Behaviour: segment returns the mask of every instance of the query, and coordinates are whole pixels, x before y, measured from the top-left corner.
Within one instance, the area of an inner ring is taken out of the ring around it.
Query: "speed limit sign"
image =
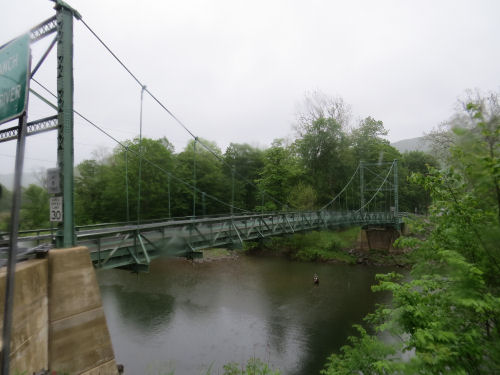
[[[51,197],[50,200],[50,221],[53,222],[62,222],[63,220],[63,198],[61,197]]]

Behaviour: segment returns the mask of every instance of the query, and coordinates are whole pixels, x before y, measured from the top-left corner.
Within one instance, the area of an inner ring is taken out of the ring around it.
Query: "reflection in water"
[[[256,356],[282,370],[283,374],[318,374],[328,356],[345,344],[346,337],[354,332],[350,325],[359,322],[384,296],[371,293],[370,287],[374,282],[374,274],[389,270],[357,266],[289,262],[278,258],[259,258],[242,256],[238,259],[197,264],[185,260],[161,259],[154,261],[149,274],[134,275],[120,270],[98,271],[106,314],[117,361],[124,364],[127,374],[146,374],[153,363],[168,363],[168,369],[175,368],[175,375],[203,374],[211,364],[214,374],[230,361],[244,363],[252,356]],[[321,279],[320,286],[313,286],[312,277],[317,272]]]
[[[151,293],[147,293],[147,291],[128,291],[122,286],[102,286],[101,291],[104,300],[112,299],[123,323],[130,329],[134,329],[144,335],[153,334],[158,331],[169,322],[174,306],[174,297],[165,294]]]

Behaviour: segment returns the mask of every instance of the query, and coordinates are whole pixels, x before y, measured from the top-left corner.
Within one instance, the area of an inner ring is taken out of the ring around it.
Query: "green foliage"
[[[343,231],[313,231],[305,233],[297,233],[291,236],[279,237],[273,237],[264,243],[266,248],[275,253],[282,254],[286,254],[292,259],[300,261],[338,261],[348,263],[355,263],[355,258],[342,250],[349,248],[354,248],[360,229],[359,227],[354,227]]]
[[[301,130],[301,137],[296,140],[295,145],[298,153],[312,183],[319,195],[320,202],[327,202],[332,192],[340,190],[347,180],[349,172],[351,171],[351,163],[347,161],[349,143],[348,136],[344,130],[341,123],[331,117],[326,118],[320,117],[308,124],[304,124]]]
[[[360,328],[360,338],[350,338],[350,344],[331,357],[323,374],[345,374],[349,373],[380,374],[396,373],[401,374],[491,374],[500,372],[500,301],[499,294],[500,250],[498,246],[500,235],[497,206],[488,202],[495,202],[496,196],[494,169],[488,167],[489,160],[478,160],[459,147],[452,151],[465,161],[473,161],[475,171],[464,168],[439,171],[432,167],[426,176],[420,173],[412,176],[410,181],[426,189],[432,197],[429,220],[414,224],[414,230],[426,235],[425,240],[414,238],[400,240],[400,244],[413,246],[416,262],[411,273],[410,281],[402,282],[400,276],[393,274],[379,276],[378,285],[374,287],[374,291],[390,291],[393,296],[391,304],[381,306],[366,319],[372,326],[375,333],[369,334]],[[477,137],[476,144],[468,143],[466,147],[489,149],[489,144]],[[479,122],[471,132],[484,126]],[[472,117],[480,120],[481,116],[475,113]],[[381,341],[381,337],[393,339]]]
[[[100,222],[125,221],[127,216],[132,220],[137,219],[137,210],[139,187],[139,168],[141,164],[141,214],[141,219],[168,217],[168,196],[165,192],[168,188],[168,176],[167,172],[172,170],[173,162],[173,149],[170,143],[164,138],[157,140],[143,139],[140,147],[138,138],[125,143],[127,149],[117,148],[111,156],[103,161],[85,160],[77,166],[77,175],[75,179],[75,211],[76,221],[79,225]],[[127,211],[127,184],[128,188],[128,214]],[[139,150],[143,157],[142,162],[139,157]]]
[[[240,366],[237,362],[231,362],[223,366],[224,375],[279,375],[282,373],[278,370],[274,370],[267,364],[263,362],[258,358],[252,357],[248,361],[245,367]]]
[[[296,140],[290,144],[277,138],[267,150],[261,150],[246,144],[231,144],[224,153],[212,142],[200,139],[190,141],[182,152],[175,153],[172,144],[165,138],[155,140],[143,138],[140,145],[138,138],[126,142],[104,158],[85,160],[77,166],[75,177],[75,222],[80,225],[100,222],[135,221],[139,214],[141,220],[193,215],[193,200],[196,215],[229,213],[234,194],[235,213],[239,208],[250,211],[301,210],[313,210],[329,202],[333,195],[344,187],[359,161],[385,161],[400,157],[399,153],[383,138],[387,133],[382,122],[369,117],[362,120],[351,131],[349,125],[349,109],[341,99],[332,99],[316,94],[307,103],[308,112],[299,116]],[[426,212],[430,197],[415,185],[409,186],[406,177],[413,171],[421,171],[422,165],[433,165],[427,155],[413,154],[403,157],[400,172],[400,210]],[[0,208],[6,201],[7,191],[0,201]],[[354,190],[352,198],[355,202],[359,192]],[[207,150],[202,144],[208,145],[211,150]],[[194,193],[193,184],[198,189]]]
[[[2,193],[0,197],[0,231],[6,231],[8,230],[10,215],[10,211],[12,200],[12,194],[9,190],[8,191],[4,185],[0,185],[1,190],[2,188]]]
[[[0,196],[0,212],[2,212],[10,210],[11,205],[12,201],[12,193],[4,186],[0,184],[0,188],[2,192]]]
[[[226,165],[223,166],[223,170],[226,176],[226,180],[232,182],[232,169],[234,166],[235,177],[234,181],[235,185],[235,206],[251,210],[262,203],[258,201],[258,191],[256,186],[253,182],[259,179],[264,163],[264,151],[246,144],[239,144],[231,143],[226,150],[224,157]]]
[[[341,348],[342,355],[332,354],[328,359],[326,369],[322,370],[320,374],[327,375],[349,375],[357,373],[367,374],[387,374],[389,369],[386,359],[389,356],[395,354],[395,350],[389,345],[382,343],[374,336],[369,334],[359,325],[354,326],[358,331],[361,337],[349,336],[349,345],[346,345]]]
[[[194,185],[193,164],[196,163],[196,186],[198,190],[206,192],[224,202],[230,202],[231,198],[230,179],[224,174],[222,162],[218,159],[222,157],[222,153],[214,143],[204,140],[200,140],[205,144],[210,145],[211,148],[219,158],[207,150],[197,142],[195,154],[194,141],[190,141],[184,150],[176,156],[174,172],[176,176]],[[184,216],[192,213],[193,191],[192,189],[181,184],[176,183],[174,216]],[[205,213],[211,213],[209,214],[228,212],[229,208],[221,203],[211,199],[205,198],[198,191],[196,194],[196,211],[198,215]]]
[[[382,136],[386,136],[388,132],[384,127],[382,121],[378,121],[370,117],[368,117],[360,121],[359,126],[352,130],[350,137],[352,152],[355,161],[381,161],[391,161],[400,157],[400,153],[395,148],[391,146],[388,140],[382,138]]]
[[[292,153],[291,149],[285,146],[283,140],[279,139],[273,141],[272,146],[264,152],[264,164],[260,174],[260,178],[256,181],[260,190],[259,194],[265,193],[263,197],[264,203],[264,211],[270,211],[286,209],[286,205],[289,203],[287,199],[289,196],[293,186],[298,182],[302,172],[299,165],[297,157]],[[258,210],[263,207],[257,207]]]
[[[438,166],[437,160],[432,155],[419,151],[413,151],[402,154],[399,173],[400,174],[399,203],[400,211],[413,212],[420,214],[427,213],[429,205],[431,204],[431,197],[429,192],[424,189],[417,183],[408,177],[413,173],[427,174],[428,168]]]
[[[291,206],[297,209],[302,210],[312,210],[316,208],[317,194],[315,190],[311,185],[307,185],[302,182],[301,181],[290,190],[289,197],[289,201]]]
[[[28,188],[23,191],[20,225],[21,229],[42,228],[46,228],[49,227],[49,197],[47,190],[37,185],[31,184]]]

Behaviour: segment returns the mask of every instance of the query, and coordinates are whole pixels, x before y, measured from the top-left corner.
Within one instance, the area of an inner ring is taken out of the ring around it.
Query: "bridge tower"
[[[63,221],[59,223],[56,235],[56,247],[61,248],[73,247],[76,243],[74,217],[74,185],[73,181],[74,151],[73,126],[74,125],[73,104],[74,83],[73,76],[73,17],[80,19],[79,13],[63,2],[58,0],[55,5],[57,22],[57,110],[58,114],[57,161],[60,175],[61,190],[63,205]]]

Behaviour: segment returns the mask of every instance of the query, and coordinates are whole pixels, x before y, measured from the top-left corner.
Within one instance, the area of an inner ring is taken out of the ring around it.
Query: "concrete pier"
[[[361,229],[359,244],[360,249],[365,250],[384,250],[389,251],[393,250],[393,246],[394,242],[400,235],[399,231],[393,228],[385,227],[369,227]]]

